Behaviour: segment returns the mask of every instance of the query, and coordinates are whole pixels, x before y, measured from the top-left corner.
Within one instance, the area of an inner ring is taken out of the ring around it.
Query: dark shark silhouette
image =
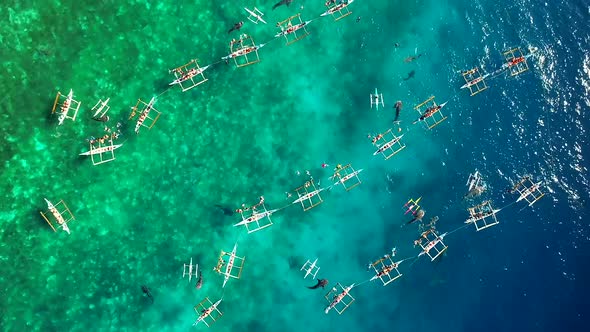
[[[203,272],[199,271],[199,275],[198,280],[195,286],[196,289],[200,289],[201,288],[203,283],[202,273]]]
[[[415,70],[413,70],[409,72],[407,77],[402,79],[404,80],[402,81],[407,81],[415,76]]]
[[[235,23],[233,27],[230,30],[229,28],[228,34],[235,30],[240,30],[243,25],[243,24],[242,20],[241,22]]]
[[[306,288],[312,289],[316,289],[320,287],[324,288],[328,283],[329,281],[326,279],[317,279],[318,281],[316,285],[309,287],[309,286]]]
[[[220,204],[215,204],[214,206],[222,211],[224,215],[228,216],[232,216],[234,213],[234,211],[232,209],[225,206],[219,205]]]
[[[423,55],[421,54],[419,54],[415,56],[410,56],[405,59],[404,61],[407,63],[411,62],[418,59]]]
[[[282,5],[284,5],[289,6],[290,4],[293,0],[281,0],[281,1],[275,4],[272,8],[272,10],[273,10]]]
[[[154,299],[148,287],[144,285],[142,285],[141,288],[143,293],[150,299],[153,304],[154,300]]]
[[[394,106],[396,113],[395,117],[394,122],[395,123],[399,122],[399,118],[400,112],[403,106],[402,102],[398,100]]]
[[[418,209],[414,215],[414,218],[407,222],[407,224],[411,224],[417,221],[421,221],[425,214],[425,210],[421,209]]]

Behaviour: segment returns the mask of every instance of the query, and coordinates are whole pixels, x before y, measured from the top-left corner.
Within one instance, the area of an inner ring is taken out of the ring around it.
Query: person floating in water
[[[243,24],[242,20],[241,22],[235,23],[233,27],[230,30],[229,28],[228,34],[235,30],[240,30],[243,25]]]

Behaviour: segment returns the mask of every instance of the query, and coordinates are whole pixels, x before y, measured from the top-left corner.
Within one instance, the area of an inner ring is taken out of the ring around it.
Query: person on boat
[[[234,25],[230,30],[229,28],[228,34],[235,30],[240,30],[243,25],[243,21],[241,21],[239,22],[234,24]]]
[[[382,138],[383,138],[383,135],[382,134],[378,134],[377,136],[372,137],[372,143],[375,143]]]
[[[413,122],[413,124],[418,123],[416,122],[422,121],[427,118],[431,116],[442,107],[440,105],[436,105],[431,107],[426,109],[426,110],[419,119]]]

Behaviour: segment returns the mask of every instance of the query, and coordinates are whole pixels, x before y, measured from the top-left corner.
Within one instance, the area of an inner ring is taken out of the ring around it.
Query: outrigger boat
[[[217,273],[222,274],[224,277],[222,288],[224,288],[226,284],[230,277],[236,279],[240,278],[244,263],[245,258],[236,256],[237,246],[237,242],[230,253],[221,250],[217,265],[214,269]],[[226,265],[223,256],[229,256],[228,260]],[[231,274],[234,269],[238,270],[237,274]],[[221,270],[224,264],[225,268],[223,272]]]
[[[196,59],[194,59],[182,66],[168,71],[175,74],[176,79],[169,84],[171,86],[175,85],[179,85],[184,92],[193,88],[207,81],[208,80],[203,74],[204,71],[208,69],[210,65],[204,67],[200,67]],[[191,82],[186,87],[184,83],[188,81]],[[195,78],[199,78],[196,81]]]
[[[220,317],[224,314],[218,309],[219,304],[222,302],[222,298],[214,303],[211,302],[207,296],[203,301],[194,307],[194,310],[200,315],[192,326],[195,326],[202,322],[208,327],[213,323]],[[212,320],[209,322],[206,320],[208,319]]]
[[[500,69],[499,71],[502,71],[508,69],[511,76],[515,76],[521,74],[529,69],[528,64],[526,60],[537,52],[538,48],[534,47],[529,47],[529,53],[526,55],[524,55],[521,49],[517,47],[504,52],[503,54],[506,61]]]
[[[334,17],[335,21],[337,21],[353,13],[348,9],[348,5],[354,2],[354,0],[340,0],[340,4],[336,4],[336,0],[327,0],[325,4],[328,8],[328,10],[319,16],[324,16],[331,15]]]
[[[359,173],[363,171],[363,169],[356,170],[349,164],[343,167],[339,165],[335,168],[334,173],[331,178],[334,182],[334,186],[341,184],[348,191],[362,183],[361,182],[358,176]],[[347,181],[349,181],[352,180],[350,184],[347,184]]]
[[[475,188],[480,186],[482,180],[479,171],[476,170],[475,172],[469,175],[466,185],[468,186],[468,191],[472,191]]]
[[[530,176],[525,176],[512,188],[511,193],[517,192],[520,194],[516,202],[523,200],[527,201],[529,206],[531,206],[545,195],[540,189],[541,181],[536,183],[532,181]]]
[[[475,226],[477,231],[479,231],[495,225],[499,223],[495,215],[501,210],[492,208],[491,201],[485,201],[485,202],[467,209],[470,215],[470,217],[464,222],[467,224],[473,223]]]
[[[407,209],[404,214],[405,215],[409,213],[410,211],[413,214],[420,209],[420,205],[418,205],[422,197],[420,197],[416,200],[412,199],[410,199],[405,203],[403,207]]]
[[[325,188],[317,188],[312,178],[301,186],[295,189],[296,194],[297,192],[298,198],[291,203],[294,204],[301,203],[303,210],[306,211],[322,203],[323,200],[320,194]]]
[[[249,15],[247,19],[253,23],[256,24],[259,22],[263,22],[264,24],[268,23],[262,19],[263,13],[255,7],[253,11],[247,8],[243,8],[248,12]]]
[[[245,226],[249,234],[254,232],[270,226],[273,224],[270,216],[279,209],[267,210],[264,205],[262,207],[264,211],[262,212],[256,212],[252,209],[253,213],[249,217],[245,217],[243,211],[240,212],[243,219],[238,223],[234,224],[234,227]],[[267,219],[266,223],[261,223],[261,219],[262,220],[266,218]],[[253,227],[252,224],[256,224]]]
[[[111,145],[103,146],[96,148],[92,149],[89,151],[82,153],[78,154],[81,156],[87,156],[105,153],[106,152],[111,152],[118,148],[122,146],[124,144],[119,144],[115,145]]]
[[[70,109],[73,98],[73,90],[71,89],[66,99],[60,108],[60,113],[58,117],[59,125],[61,125],[65,119],[69,110]]]
[[[256,45],[251,37],[243,33],[238,40],[233,39],[230,43],[230,54],[220,59],[228,61],[233,58],[237,67],[242,67],[257,63],[260,59],[258,54],[258,50],[267,44]],[[244,56],[244,62],[238,63],[237,59]],[[255,59],[250,60],[248,56],[253,53]]]
[[[376,110],[378,110],[380,104],[383,108],[384,106],[384,102],[382,93],[379,93],[376,87],[375,90],[373,94],[370,94],[370,99],[371,107],[372,109],[373,105],[376,105]]]
[[[306,272],[304,278],[305,279],[309,276],[311,275],[312,279],[315,279],[318,272],[319,272],[320,268],[316,265],[318,260],[318,258],[317,258],[312,262],[308,259],[301,268],[300,270]]]
[[[199,266],[198,264],[194,264],[193,266],[192,260],[192,256],[188,265],[186,264],[183,265],[183,278],[187,275],[188,275],[188,279],[190,283],[193,274],[196,278],[198,275],[198,270]],[[187,272],[187,268],[188,266],[188,270]]]
[[[488,88],[485,82],[485,79],[490,76],[490,73],[485,73],[487,74],[482,75],[477,67],[464,72],[463,71],[462,75],[466,83],[460,88],[463,89],[468,88],[470,91],[470,95],[473,96],[478,93],[483,91]]]
[[[284,36],[287,42],[286,45],[289,45],[309,35],[309,33],[305,28],[307,24],[311,23],[311,21],[302,21],[300,15],[301,14],[297,14],[292,16],[281,22],[277,23],[277,27],[281,28],[281,31],[275,35],[276,38]],[[299,23],[293,24],[292,20],[299,18]],[[288,36],[292,34],[295,36],[290,40]],[[303,32],[298,35],[297,31],[301,30],[302,28]]]
[[[407,146],[400,141],[404,135],[397,136],[393,133],[392,129],[388,129],[386,132],[378,134],[377,136],[371,137],[369,134],[369,138],[372,138],[372,143],[378,148],[373,154],[374,156],[379,154],[383,155],[385,160],[387,160],[395,155]],[[385,143],[381,144],[381,140],[385,140]],[[389,138],[385,137],[389,135]]]
[[[103,99],[99,99],[99,100],[94,107],[92,107],[91,111],[95,112],[94,113],[92,117],[98,119],[104,117],[111,107],[107,105],[110,99],[111,98],[108,98],[104,101],[101,100]]]
[[[80,102],[73,99],[73,90],[71,89],[68,95],[62,95],[59,91],[57,94],[53,106],[52,113],[58,113],[58,125],[62,125],[65,119],[70,119],[74,122],[80,106]],[[58,111],[58,104],[62,96],[66,97],[62,104],[60,105]],[[72,109],[74,115],[70,116],[68,115]]]
[[[335,309],[340,315],[354,302],[354,298],[350,294],[350,292],[355,285],[354,283],[347,287],[343,287],[339,282],[335,287],[330,290],[325,296],[326,300],[328,300],[329,304],[325,309],[325,314],[328,314],[331,309]],[[347,302],[344,298],[350,297],[351,300]],[[342,291],[339,293],[335,294],[338,290],[338,286]],[[336,307],[342,302],[342,308]],[[333,295],[332,300],[330,300],[330,295]]]
[[[51,214],[58,226],[62,228],[66,233],[70,234],[70,230],[67,223],[75,218],[69,209],[62,200],[55,205],[47,199],[45,197],[44,199],[47,204],[48,210]],[[54,231],[56,230],[53,224],[50,220],[48,216],[44,212],[40,212],[42,216],[47,222]],[[63,206],[63,211],[59,211],[58,206]],[[64,213],[66,215],[64,218]]]
[[[114,145],[113,140],[114,135],[105,135],[104,137],[97,139],[91,140],[89,143],[89,151],[78,154],[84,156],[90,156],[92,161],[93,165],[97,165],[115,160],[114,150],[115,150],[122,146],[123,144]]]
[[[374,269],[375,275],[369,280],[372,281],[379,279],[381,280],[384,286],[385,286],[402,276],[398,269],[400,262],[394,262],[391,257],[391,255],[385,255],[384,257],[376,261],[369,266]]]
[[[449,233],[445,233],[441,235],[437,235],[435,229],[433,228],[422,233],[420,237],[415,241],[415,245],[417,242],[421,247],[423,249],[417,257],[420,257],[426,254],[430,257],[431,261],[433,261],[445,252],[448,247],[443,243],[443,238]],[[421,239],[424,239],[428,242],[424,245]]]
[[[380,154],[381,153],[387,149],[391,148],[394,145],[399,142],[404,135],[404,134],[401,135],[396,137],[390,141],[380,146],[373,154],[374,155]]]
[[[442,114],[441,110],[445,107],[448,102],[445,102],[439,105],[434,101],[434,95],[422,103],[413,108],[421,115],[418,119],[413,122],[413,124],[424,121],[428,129],[432,129],[433,128],[448,118]],[[420,108],[430,103],[430,107],[429,105],[424,112],[425,113],[420,112]],[[437,114],[439,115],[439,119],[435,119]],[[432,120],[432,124],[428,123]]]
[[[141,126],[147,127],[149,130],[153,127],[159,118],[162,113],[153,107],[157,97],[153,97],[147,104],[139,98],[136,105],[132,107],[132,111],[129,117],[130,120],[137,114],[140,104],[146,105],[139,113],[139,117],[136,123],[135,129],[135,133],[138,134]],[[149,114],[153,111],[157,115],[152,118]],[[143,123],[147,120],[151,120],[146,124]]]

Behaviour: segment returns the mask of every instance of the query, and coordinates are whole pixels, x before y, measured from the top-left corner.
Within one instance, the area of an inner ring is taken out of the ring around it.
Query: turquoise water
[[[192,307],[208,296],[213,302],[222,297],[222,317],[211,327],[218,331],[275,331],[392,330],[437,331],[578,328],[588,317],[585,280],[590,274],[577,263],[588,254],[587,199],[587,137],[590,77],[589,33],[579,22],[588,22],[588,4],[546,5],[454,1],[368,2],[357,0],[349,6],[354,14],[335,23],[331,17],[317,18],[325,9],[323,2],[297,1],[271,11],[273,3],[181,1],[174,4],[145,2],[11,2],[2,7],[2,119],[0,215],[2,219],[0,325],[4,331],[166,331],[189,330],[197,316]],[[299,268],[308,259],[318,258],[319,277],[344,284],[361,283],[371,277],[364,266],[396,246],[401,259],[420,253],[411,243],[419,233],[417,225],[402,226],[408,221],[401,207],[408,198],[421,196],[427,218],[439,216],[438,230],[451,232],[464,224],[468,204],[461,199],[468,174],[479,168],[490,188],[483,197],[504,208],[516,198],[503,192],[513,179],[528,172],[542,182],[548,195],[528,210],[520,204],[507,207],[498,216],[501,224],[478,234],[470,227],[447,236],[449,249],[443,259],[432,264],[425,257],[401,265],[402,278],[386,287],[367,282],[351,291],[356,300],[342,315],[324,314],[326,290],[308,290]],[[502,50],[517,47],[539,46],[541,54],[529,60],[531,70],[517,79],[493,78],[488,90],[472,98],[459,88],[463,83],[458,71],[480,65],[489,73],[502,65]],[[362,170],[360,186],[348,192],[336,187],[321,194],[325,202],[307,212],[289,202],[285,194],[307,181],[306,170],[326,188],[334,165],[349,163]],[[78,154],[88,149],[86,138],[104,135],[103,124],[90,120],[90,109],[99,98],[109,98],[111,107],[109,125],[124,124],[115,161],[97,166]],[[220,61],[229,51],[229,27],[244,20],[242,31],[266,46],[259,51],[261,63],[239,69]],[[269,209],[280,208],[270,228],[251,234],[231,226],[241,219],[215,206],[236,210],[242,203],[255,204],[263,194]],[[389,160],[371,156],[374,149],[367,136],[393,128],[393,104],[402,99],[401,128],[407,148]],[[167,71],[198,57],[200,65],[215,64],[204,73],[209,81],[187,93],[167,86],[174,77]],[[410,123],[419,115],[411,108],[432,95],[447,105],[448,120],[431,131]],[[70,224],[71,235],[52,231],[38,213],[46,209],[43,198],[65,201],[77,219]],[[213,272],[220,250],[230,251],[237,240],[238,255],[246,257],[242,277],[221,288],[222,277]],[[156,107],[163,114],[152,129],[133,133],[134,122],[126,120],[138,97],[146,101],[158,95]],[[299,12],[304,20],[315,19],[307,28],[311,35],[289,46],[275,36],[275,23]],[[66,94],[71,88],[82,105],[77,120],[60,126],[50,113],[57,90]],[[182,266],[191,258],[202,267],[204,282],[200,291],[182,277]],[[254,25],[245,19],[244,6],[260,8],[269,25]],[[370,108],[369,95],[376,87],[384,94],[385,110]],[[141,284],[150,287],[154,303],[141,293]],[[409,63],[406,57],[423,55]]]

